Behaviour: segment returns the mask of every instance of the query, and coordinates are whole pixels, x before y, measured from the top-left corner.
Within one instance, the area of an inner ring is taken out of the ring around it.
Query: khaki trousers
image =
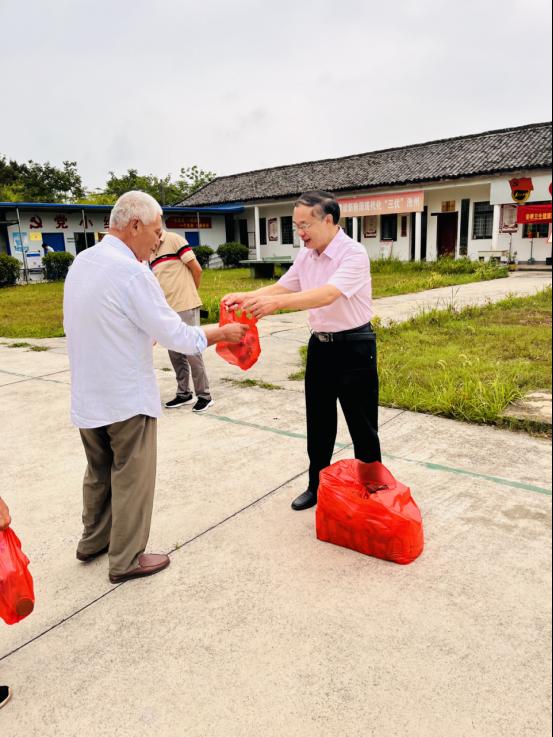
[[[80,432],[88,464],[83,483],[83,535],[78,545],[78,552],[87,555],[93,554],[109,546],[109,570],[112,575],[122,575],[138,566],[138,558],[145,551],[150,531],[155,485],[157,454],[157,419],[140,415],[124,421],[94,429],[81,429]]]
[[[177,395],[187,395],[190,391],[190,372],[192,375],[192,380],[197,398],[211,399],[209,384],[203,359],[201,354],[187,356],[173,351],[169,351],[169,357],[175,371],[178,386],[177,391]],[[184,311],[178,313],[184,323],[193,327],[200,327],[200,308]]]

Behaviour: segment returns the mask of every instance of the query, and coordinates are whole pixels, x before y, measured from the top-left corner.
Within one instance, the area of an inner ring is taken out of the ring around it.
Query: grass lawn
[[[63,335],[62,314],[63,283],[41,283],[32,285],[0,289],[0,337],[15,338],[35,338],[58,337]],[[469,262],[445,260],[439,263],[406,263],[388,261],[373,261],[373,293],[376,298],[471,282],[504,277],[507,273],[506,269]],[[217,322],[219,318],[219,301],[224,294],[233,291],[247,291],[271,284],[274,280],[255,280],[250,278],[248,269],[232,269],[228,270],[206,270],[200,291],[205,307],[209,312],[209,318],[204,322]]]
[[[500,415],[508,405],[533,390],[552,389],[552,323],[551,288],[535,296],[526,298],[511,298],[489,306],[457,310],[453,307],[442,311],[430,311],[407,322],[386,327],[377,327],[381,391],[380,398],[383,405],[434,414],[475,423],[505,424]],[[301,371],[292,378],[303,378]],[[304,361],[307,349],[302,349]]]

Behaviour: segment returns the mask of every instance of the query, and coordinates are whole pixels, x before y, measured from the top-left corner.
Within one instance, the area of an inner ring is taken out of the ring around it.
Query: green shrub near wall
[[[249,255],[249,251],[248,247],[236,242],[233,242],[220,245],[217,251],[217,253],[221,259],[225,267],[240,267],[240,260],[247,260]]]
[[[7,286],[12,286],[16,284],[20,273],[20,263],[18,259],[6,254],[0,254],[0,287]]]
[[[207,246],[199,246],[192,249],[199,263],[202,268],[208,268],[210,258],[215,252],[211,247]]]
[[[74,260],[74,256],[72,254],[65,252],[55,252],[53,253],[49,253],[43,257],[43,263],[45,270],[45,276],[48,281],[62,281],[66,278],[69,268]]]

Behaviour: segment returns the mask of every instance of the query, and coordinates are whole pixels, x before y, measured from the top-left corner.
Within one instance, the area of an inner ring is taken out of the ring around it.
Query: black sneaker
[[[213,407],[214,401],[210,398],[199,398],[194,406],[192,411],[196,413],[202,413],[208,410],[212,405]]]
[[[10,699],[12,695],[10,688],[6,686],[0,686],[0,708],[1,708],[6,704],[7,704]]]
[[[183,406],[192,404],[194,400],[192,393],[189,393],[184,395],[178,395],[172,400],[166,402],[164,406],[169,409],[178,408]]]

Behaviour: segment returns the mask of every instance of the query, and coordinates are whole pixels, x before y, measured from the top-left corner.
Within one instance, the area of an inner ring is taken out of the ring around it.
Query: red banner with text
[[[524,205],[517,208],[517,222],[520,224],[529,224],[552,223],[552,205]]]

